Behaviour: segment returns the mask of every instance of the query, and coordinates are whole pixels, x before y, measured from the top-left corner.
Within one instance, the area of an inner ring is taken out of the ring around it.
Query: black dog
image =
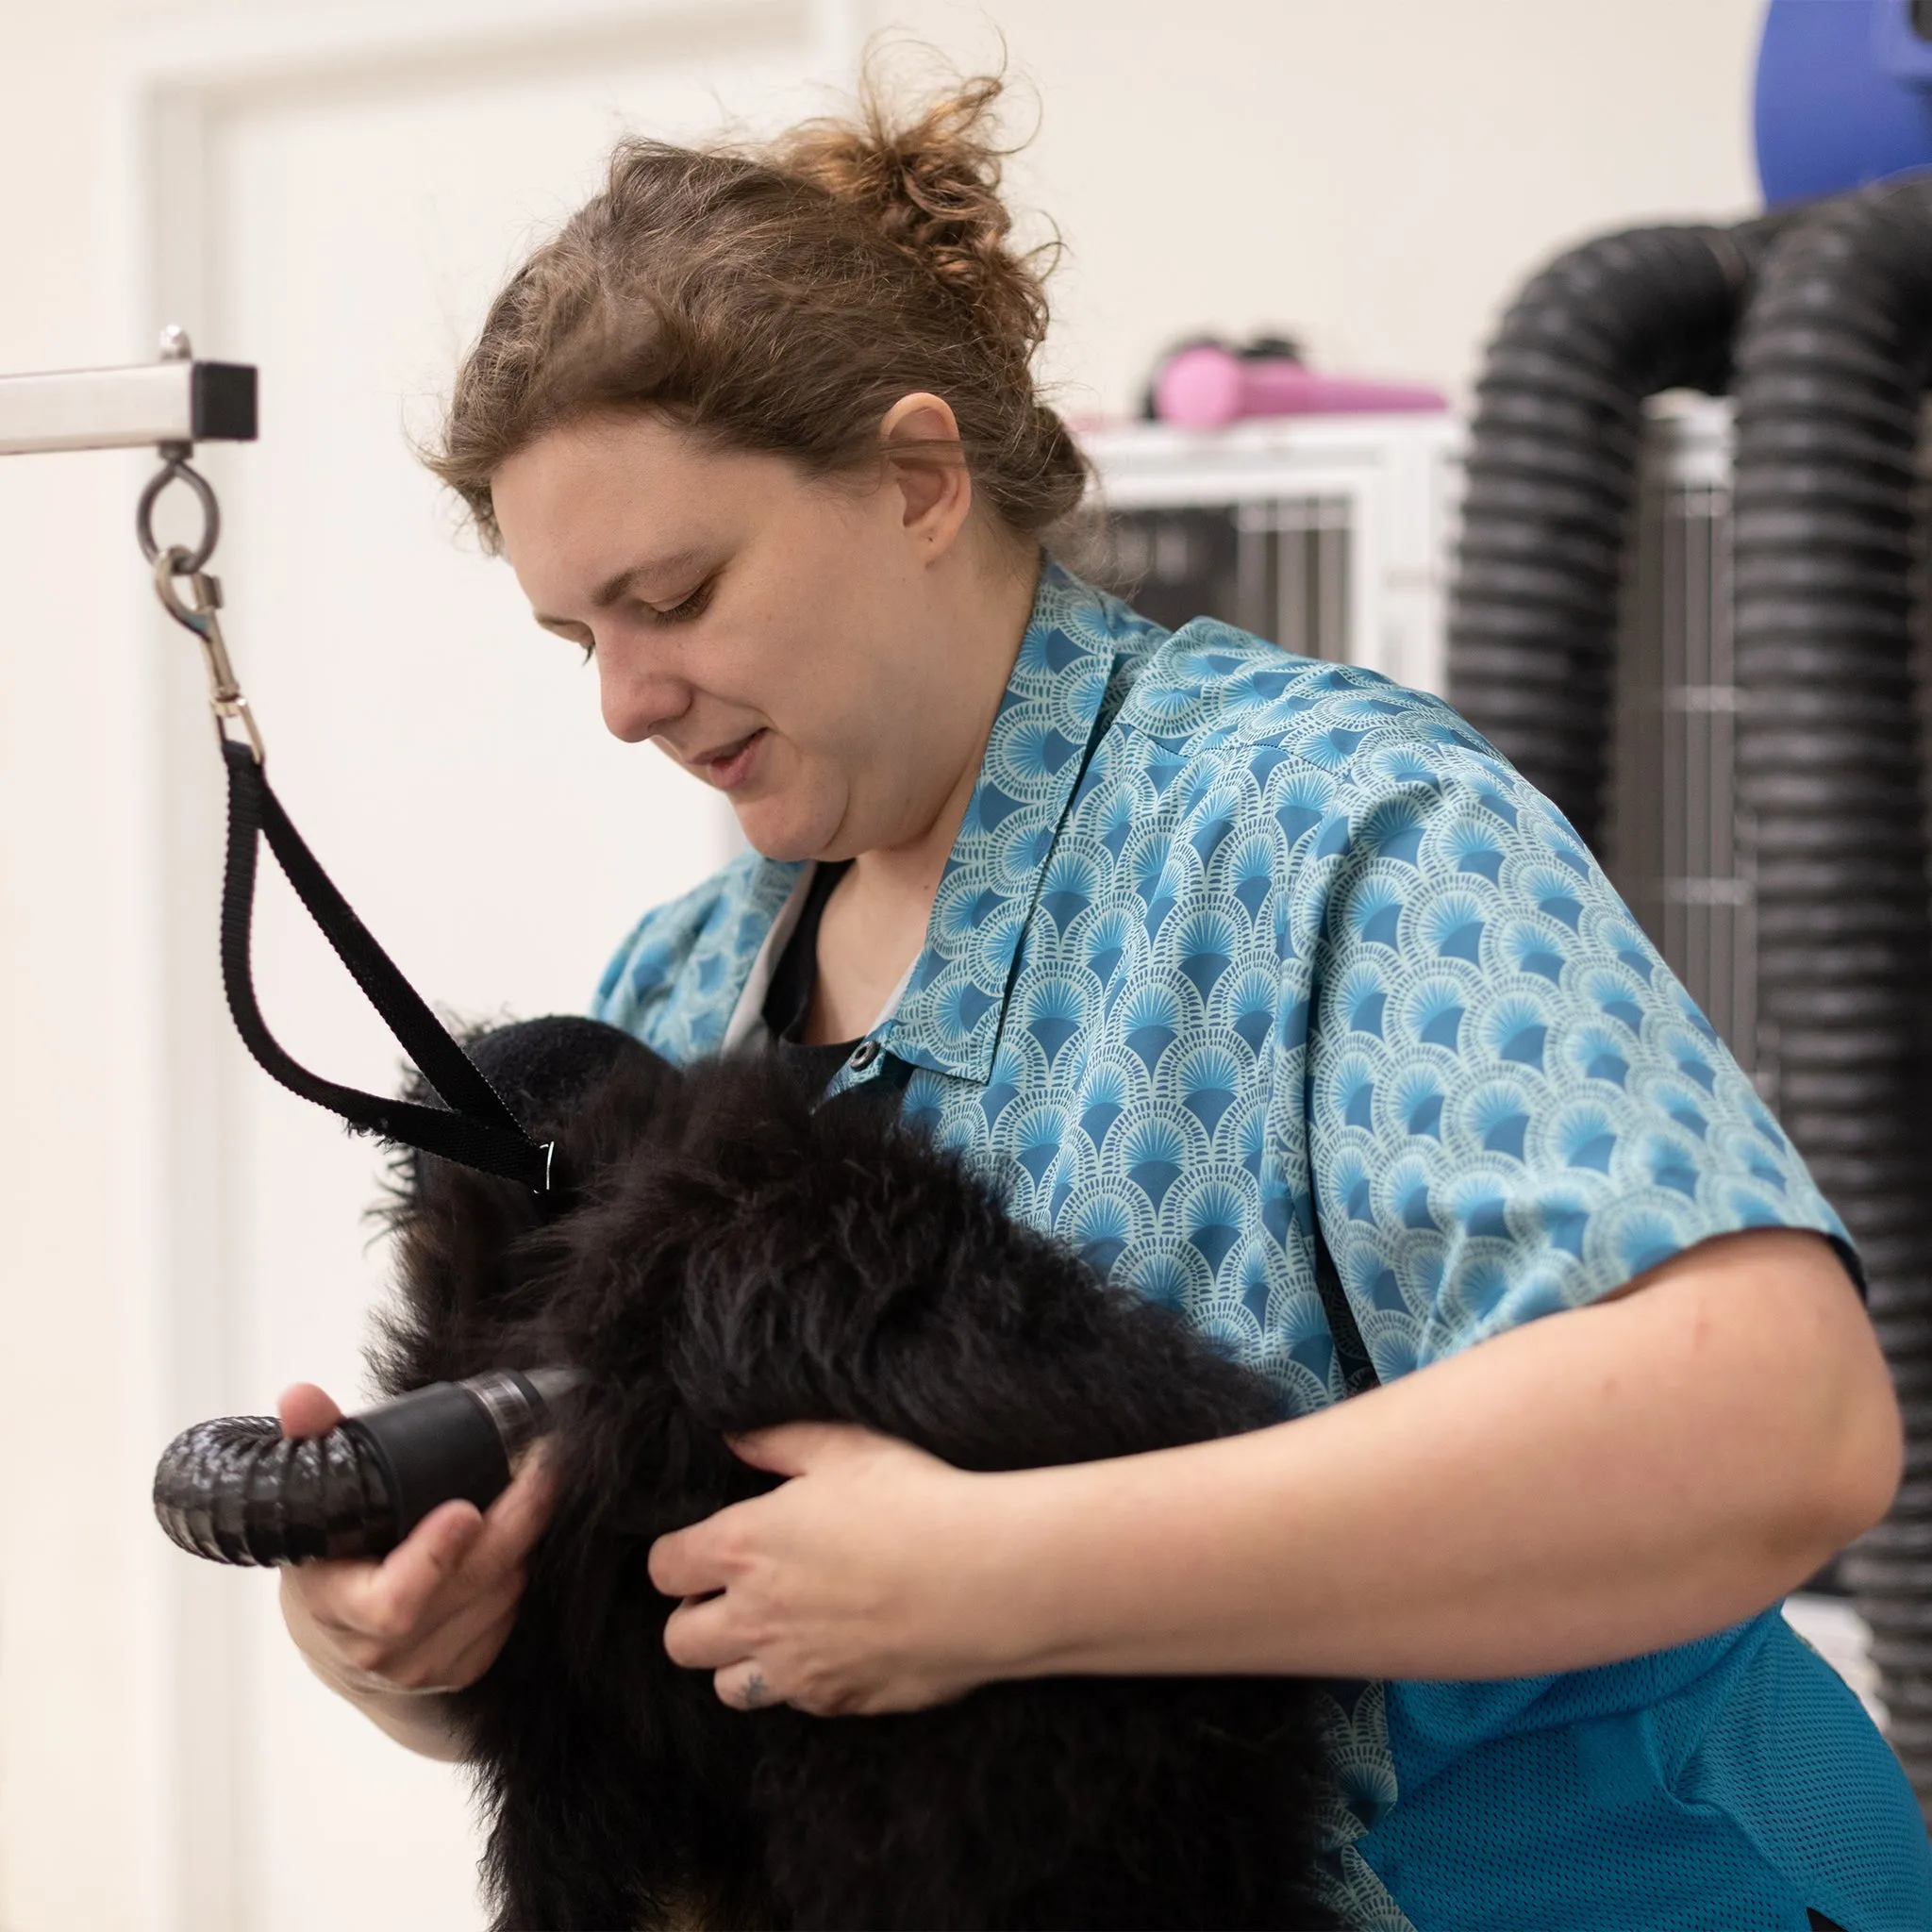
[[[557,1137],[574,1189],[558,1213],[512,1184],[419,1157],[393,1207],[403,1290],[378,1364],[391,1392],[495,1366],[571,1365],[588,1372],[558,1431],[558,1498],[508,1645],[487,1676],[458,1698],[493,1822],[484,1866],[499,1928],[1332,1926],[1313,1887],[1324,1763],[1307,1685],[1283,1678],[1060,1678],[994,1685],[921,1714],[844,1718],[726,1708],[707,1674],[673,1666],[660,1641],[670,1608],[645,1573],[651,1540],[773,1485],[725,1448],[724,1435],[795,1420],[853,1422],[908,1441],[964,1469],[1003,1470],[1118,1456],[1244,1431],[1276,1419],[1266,1386],[1209,1349],[1168,1311],[1101,1282],[1060,1245],[1008,1220],[988,1184],[856,1096],[821,1107],[770,1058],[715,1062],[681,1074],[625,1037],[586,1022],[535,1022],[474,1042],[480,1063],[531,1126]]]

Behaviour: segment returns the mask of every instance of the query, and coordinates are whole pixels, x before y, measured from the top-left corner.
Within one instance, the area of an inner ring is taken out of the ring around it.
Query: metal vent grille
[[[1742,1066],[1767,1089],[1774,1070],[1759,1060],[1757,1014],[1755,901],[1740,853],[1734,797],[1734,747],[1738,697],[1732,665],[1727,419],[1712,405],[1653,422],[1624,584],[1614,708],[1614,747],[1607,824],[1607,869],[1639,921]]]
[[[1106,580],[1147,615],[1171,627],[1201,615],[1221,618],[1299,655],[1341,662],[1349,657],[1354,503],[1348,496],[1324,494],[1201,508],[1121,510],[1108,518]]]
[[[1346,658],[1350,632],[1349,591],[1353,536],[1350,501],[1345,497],[1324,495],[1245,505],[1238,514],[1238,624],[1298,655],[1339,661]]]

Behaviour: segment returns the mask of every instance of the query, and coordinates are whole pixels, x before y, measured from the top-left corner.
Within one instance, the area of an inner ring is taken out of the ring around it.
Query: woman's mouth
[[[724,747],[713,755],[695,762],[695,768],[707,781],[721,791],[728,792],[740,788],[747,779],[767,730],[761,727],[742,739]]]

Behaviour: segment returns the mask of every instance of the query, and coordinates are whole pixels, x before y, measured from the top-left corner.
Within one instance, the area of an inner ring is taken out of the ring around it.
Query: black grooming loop
[[[221,586],[205,569],[220,534],[219,508],[211,488],[177,449],[167,449],[165,465],[142,492],[136,530],[164,609],[202,644],[217,735],[228,777],[228,837],[221,922],[222,970],[228,1008],[246,1046],[262,1069],[286,1089],[340,1115],[352,1128],[522,1183],[541,1194],[555,1186],[554,1143],[536,1142],[353,911],[299,835],[266,779],[264,742],[229,662],[219,623]],[[252,982],[251,938],[258,842],[263,837],[290,883],[347,969],[447,1109],[367,1093],[323,1078],[301,1066],[274,1040],[261,1014]],[[193,491],[205,511],[202,538],[193,549],[158,547],[151,527],[153,507],[162,491],[177,479]],[[240,724],[244,737],[230,736],[229,724]]]

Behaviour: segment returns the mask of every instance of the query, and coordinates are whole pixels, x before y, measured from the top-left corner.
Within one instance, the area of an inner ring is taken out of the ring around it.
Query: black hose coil
[[[1679,386],[1721,392],[1728,381],[1731,341],[1758,257],[1789,217],[1774,216],[1733,229],[1700,225],[1644,228],[1595,239],[1558,257],[1529,282],[1507,314],[1486,358],[1468,449],[1466,491],[1448,629],[1450,701],[1595,845],[1600,828],[1619,579],[1642,436],[1641,405],[1650,394]]]
[[[321,1438],[289,1440],[272,1417],[228,1417],[194,1424],[175,1438],[157,1467],[153,1494],[158,1520],[177,1546],[211,1560],[244,1566],[292,1564],[325,1558],[382,1557],[440,1503],[460,1497],[484,1509],[508,1483],[525,1450],[554,1425],[556,1400],[578,1379],[568,1370],[492,1371],[457,1382],[436,1382],[342,1423]]]
[[[210,1560],[243,1566],[288,1564],[321,1558],[381,1557],[397,1542],[393,1505],[375,1457],[357,1436],[341,1427],[321,1438],[288,1440],[273,1417],[244,1416],[215,1419],[193,1425],[172,1441],[157,1470],[153,1495],[157,1516],[172,1541]]]
[[[1874,1315],[1906,1417],[1908,1476],[1890,1517],[1847,1556],[1843,1569],[1870,1628],[1893,1743],[1922,1799],[1932,1809],[1932,906],[1914,671],[1913,576],[1924,527],[1917,493],[1923,399],[1932,372],[1932,179],[1917,177],[1840,197],[1810,208],[1767,250],[1737,345],[1733,639],[1740,706],[1736,750],[1740,831],[1756,877],[1761,1059],[1776,1068],[1782,1123],[1860,1245]]]
[[[1451,701],[1595,842],[1606,779],[1620,576],[1646,395],[1673,386],[1735,391],[1733,647],[1740,707],[1736,745],[1739,830],[1756,889],[1760,1065],[1774,1068],[1783,1124],[1857,1240],[1907,1427],[1906,1478],[1890,1517],[1844,1560],[1873,1641],[1894,1745],[1932,1817],[1932,881],[1928,876],[1924,686],[1914,665],[1915,571],[1924,566],[1920,460],[1922,407],[1932,370],[1932,176],[1908,178],[1725,229],[1652,228],[1601,238],[1564,254],[1529,282],[1504,320],[1479,384],[1448,641]]]

